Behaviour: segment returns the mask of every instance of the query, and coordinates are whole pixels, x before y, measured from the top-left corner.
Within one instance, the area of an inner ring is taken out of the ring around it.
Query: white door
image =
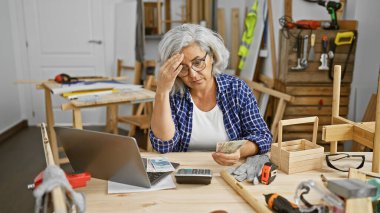
[[[58,73],[65,73],[74,76],[84,76],[105,75],[105,55],[101,0],[23,0],[25,24],[25,29],[27,40],[28,62],[30,74],[30,79],[53,79]],[[32,93],[32,103],[34,118],[30,122],[34,124],[45,121],[45,113],[44,96],[42,90],[37,91],[35,89]],[[53,97],[53,102],[55,122],[62,124],[71,124],[72,120],[72,115],[70,111],[62,112],[60,109],[60,104],[65,102],[61,97]],[[83,117],[83,121],[87,123],[98,123],[104,119],[104,109],[84,109]]]

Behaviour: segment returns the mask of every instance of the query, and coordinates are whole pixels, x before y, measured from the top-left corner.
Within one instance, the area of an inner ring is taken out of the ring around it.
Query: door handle
[[[94,43],[100,45],[102,44],[102,41],[100,40],[89,40],[88,43]]]

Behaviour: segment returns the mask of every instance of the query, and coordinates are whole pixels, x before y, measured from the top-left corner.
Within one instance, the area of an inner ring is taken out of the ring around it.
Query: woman
[[[248,140],[241,148],[232,154],[226,154],[219,152],[215,152],[211,155],[217,163],[223,165],[234,165],[240,158],[268,152],[270,148],[272,139],[270,132],[259,112],[256,101],[253,94],[249,88],[241,79],[221,73],[228,65],[229,53],[220,36],[207,28],[192,24],[183,24],[167,32],[158,45],[160,67],[158,77],[154,108],[151,121],[150,139],[154,149],[162,153],[170,152],[203,151],[215,150],[217,142],[236,140]]]

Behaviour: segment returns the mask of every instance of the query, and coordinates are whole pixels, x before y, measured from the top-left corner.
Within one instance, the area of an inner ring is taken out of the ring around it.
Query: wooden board
[[[232,69],[237,70],[238,66],[238,59],[239,39],[240,32],[239,15],[239,8],[232,8],[231,13],[231,55],[231,67]]]

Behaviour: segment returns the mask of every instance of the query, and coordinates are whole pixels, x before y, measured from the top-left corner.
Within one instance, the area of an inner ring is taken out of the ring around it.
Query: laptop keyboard
[[[147,172],[148,176],[149,179],[151,184],[153,185],[155,184],[165,177],[171,173],[172,172]]]
[[[172,173],[173,172],[147,172],[148,177],[150,181],[151,185],[155,185],[157,183],[161,180],[168,175]],[[179,164],[180,163],[176,163],[172,162],[170,163],[172,164],[174,168],[178,168]],[[143,158],[144,163],[146,166],[146,158]]]

